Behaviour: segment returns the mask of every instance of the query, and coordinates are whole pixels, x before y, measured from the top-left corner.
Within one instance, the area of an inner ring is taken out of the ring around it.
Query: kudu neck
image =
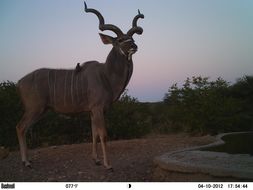
[[[118,99],[121,94],[124,90],[128,83],[131,77],[133,69],[133,63],[131,58],[129,61],[127,57],[123,55],[113,47],[106,60],[105,67],[106,65],[106,72],[108,79],[109,79],[112,90],[113,91],[114,101]]]
[[[122,53],[121,53],[114,47],[113,47],[108,56],[106,60],[106,64],[109,65],[107,64],[112,64],[116,62],[118,62],[126,64],[131,64],[132,60],[132,58],[130,59],[126,58],[128,57]]]

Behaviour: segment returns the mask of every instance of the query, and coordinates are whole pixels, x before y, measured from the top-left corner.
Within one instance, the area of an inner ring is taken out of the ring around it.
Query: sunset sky
[[[103,14],[106,23],[115,24],[125,32],[130,29],[133,17],[137,14],[138,9],[145,15],[145,19],[141,19],[137,22],[144,30],[143,35],[133,35],[139,49],[133,57],[134,67],[133,75],[128,87],[130,95],[136,97],[140,101],[161,101],[170,86],[174,83],[182,84],[187,77],[198,76],[210,77],[212,81],[219,77],[233,83],[236,79],[246,75],[253,75],[253,0],[247,0],[130,0],[86,0],[88,7],[97,9]],[[82,63],[86,61],[93,60],[104,62],[112,46],[103,44],[99,38],[98,20],[95,15],[84,13],[83,0],[0,0],[0,82],[7,80],[16,82],[26,74],[36,69],[44,67],[49,68],[73,68],[78,62]],[[106,30],[105,34],[116,36],[111,32]]]

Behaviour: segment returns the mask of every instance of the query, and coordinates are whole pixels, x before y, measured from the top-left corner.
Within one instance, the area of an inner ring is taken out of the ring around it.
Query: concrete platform
[[[179,151],[167,153],[158,157],[154,158],[154,167],[153,176],[154,180],[159,181],[246,181],[253,182],[253,157],[247,154],[231,154],[218,152],[204,151],[198,150],[201,148],[208,147],[224,143],[221,139],[221,137],[228,134],[223,134],[218,136],[217,137],[217,141],[209,145],[205,146],[196,147]]]

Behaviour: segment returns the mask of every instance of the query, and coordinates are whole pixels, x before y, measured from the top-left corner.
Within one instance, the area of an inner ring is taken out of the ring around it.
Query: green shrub
[[[214,81],[209,81],[209,78],[197,77],[188,78],[181,88],[176,84],[171,86],[166,94],[163,102],[151,103],[141,103],[135,98],[128,95],[126,90],[121,97],[106,113],[106,126],[108,133],[109,139],[123,139],[138,138],[151,132],[156,133],[185,132],[205,134],[208,133],[214,134],[222,132],[253,130],[253,76],[245,76],[232,85],[220,78]],[[29,147],[33,147],[64,144],[78,143],[91,141],[91,124],[89,114],[85,113],[73,116],[60,115],[53,112],[49,111],[41,120],[28,129],[27,140]],[[16,89],[15,83],[8,81],[0,83],[0,146],[4,146],[13,149],[18,147],[16,132],[16,126],[23,114],[22,104]]]
[[[0,146],[12,147],[16,145],[17,144],[16,129],[16,127],[15,129],[17,123],[21,117],[22,113],[22,108],[20,100],[17,93],[15,83],[8,81],[0,83]]]
[[[139,103],[137,99],[129,96],[128,94],[127,96],[127,91],[125,91],[118,102],[116,102],[108,112],[106,115],[107,122],[108,136],[112,139],[123,139],[136,138],[142,136],[146,134],[150,131],[152,124],[152,119],[147,111],[146,106],[143,104]]]
[[[234,97],[231,92],[231,87],[227,82],[220,78],[215,81],[208,82],[208,78],[198,77],[192,77],[192,79],[187,78],[181,89],[175,84],[170,88],[168,93],[165,95],[164,102],[168,107],[168,117],[175,123],[179,123],[183,130],[190,132],[195,132],[203,134],[208,133],[216,133],[230,131],[248,130],[251,124],[245,120],[245,116],[243,113],[243,104],[242,100]]]
[[[41,146],[78,143],[91,141],[91,124],[89,114],[85,113],[71,116],[61,115],[51,111],[48,111],[41,120],[40,120],[28,129],[27,134],[27,143],[29,147],[33,148]],[[108,132],[110,139],[123,139],[139,137],[149,132],[152,124],[152,119],[147,111],[146,106],[138,102],[138,100],[129,96],[126,91],[122,96],[118,102],[113,105],[106,115]],[[16,132],[16,126],[23,114],[22,104],[16,89],[15,83],[7,81],[0,84],[0,146],[4,146],[13,149],[17,148],[18,144]]]

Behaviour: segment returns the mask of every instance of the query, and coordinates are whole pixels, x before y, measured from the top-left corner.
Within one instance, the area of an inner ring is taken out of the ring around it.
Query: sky
[[[245,75],[253,75],[253,0],[159,0],[155,1],[147,0],[86,0],[88,7],[98,9],[105,18],[105,23],[115,24],[126,33],[131,27],[132,19],[137,13],[138,8],[145,15],[145,19],[139,19],[138,24],[144,31],[142,35],[133,35],[139,51],[133,55],[134,69],[133,75],[127,88],[130,95],[143,102],[150,102],[161,101],[171,85],[175,83],[182,84],[188,77],[197,76],[210,77],[210,81],[220,77],[232,83]],[[82,63],[91,60],[96,60],[103,63],[111,49],[112,45],[104,45],[99,38],[98,20],[95,15],[84,13],[83,0],[0,0],[0,82],[8,80],[16,82],[25,75],[39,68],[74,68],[78,62]],[[110,30],[102,33],[116,36]]]

